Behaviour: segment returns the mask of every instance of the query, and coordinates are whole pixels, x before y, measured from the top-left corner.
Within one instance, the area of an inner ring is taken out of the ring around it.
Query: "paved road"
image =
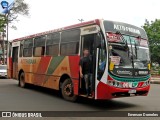
[[[119,98],[111,100],[103,101],[95,101],[82,98],[79,99],[77,103],[69,102],[62,99],[55,91],[41,88],[39,87],[35,87],[31,86],[27,89],[21,88],[18,87],[18,82],[15,80],[4,79],[0,79],[0,111],[100,111],[107,112],[108,110],[113,111],[160,111],[160,85],[158,84],[153,84],[151,85],[151,89],[149,95],[146,97],[133,97]]]

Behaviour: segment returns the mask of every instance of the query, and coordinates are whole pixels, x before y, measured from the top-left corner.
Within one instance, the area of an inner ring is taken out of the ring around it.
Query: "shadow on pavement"
[[[119,101],[112,99],[114,100],[97,100],[89,99],[81,97],[78,97],[77,101],[72,103],[75,104],[80,104],[95,108],[101,110],[113,110],[124,109],[134,107],[136,107],[136,105],[134,104],[127,103],[127,101],[121,102],[123,101]],[[43,93],[63,100],[63,99],[59,91],[54,90],[50,89],[37,86],[32,85],[28,85],[27,87],[28,89],[33,90],[37,92]]]
[[[80,104],[84,104],[90,106],[96,107],[97,109],[104,110],[113,110],[124,109],[134,107],[136,107],[136,105],[134,104],[127,103],[127,100],[126,102],[118,101],[114,100],[116,99],[106,100],[93,100],[84,98],[80,98],[79,100],[78,98],[78,103]]]

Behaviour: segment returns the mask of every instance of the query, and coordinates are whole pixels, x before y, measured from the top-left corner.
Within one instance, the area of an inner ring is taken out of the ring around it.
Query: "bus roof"
[[[63,30],[68,30],[69,29],[76,28],[88,25],[97,24],[99,23],[100,19],[96,19],[91,21],[85,22],[83,22],[78,24],[72,25],[65,27],[60,28],[47,31],[35,34],[23,37],[19,38],[13,40],[13,42],[18,41],[25,40],[23,39],[28,39],[39,36],[44,35],[55,32],[59,32]]]
[[[147,36],[144,30],[143,29],[133,25],[125,23],[119,22],[114,21],[104,20],[104,24],[105,30],[106,32],[110,31],[114,32],[118,30],[119,31],[123,34],[135,35],[136,37],[139,33],[141,36],[141,37],[147,39]],[[91,21],[85,22],[84,22],[77,24],[72,25],[65,27],[60,28],[47,31],[31,35],[28,36],[15,39],[11,42],[14,42],[19,41],[32,38],[35,37],[37,37],[43,35],[50,34],[48,33],[60,32],[60,31],[72,29],[82,27],[89,25],[97,24],[99,25],[101,20],[103,19],[96,19]],[[116,25],[117,23],[117,27]]]

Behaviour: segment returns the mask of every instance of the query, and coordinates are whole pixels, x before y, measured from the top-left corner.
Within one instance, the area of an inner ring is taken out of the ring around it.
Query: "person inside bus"
[[[83,51],[83,56],[80,60],[79,64],[80,68],[80,77],[85,80],[85,86],[87,95],[88,96],[86,97],[91,96],[92,88],[92,65],[93,67],[92,63],[92,59],[89,53],[89,49],[85,48]]]

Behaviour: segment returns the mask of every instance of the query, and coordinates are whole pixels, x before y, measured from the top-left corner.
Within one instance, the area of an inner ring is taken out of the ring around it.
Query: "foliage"
[[[3,31],[4,26],[5,28],[6,18],[4,15],[0,15],[0,32],[4,32]]]
[[[150,21],[146,20],[144,25],[143,27],[145,30],[148,36],[150,47],[151,59],[152,62],[156,62],[160,63],[160,20],[156,19],[155,21],[148,22]]]
[[[23,1],[25,0],[16,0],[15,4],[14,5],[14,6],[10,12],[9,16],[9,20],[11,21],[15,19],[17,19],[18,15],[28,16],[29,14],[29,8],[28,4]]]
[[[12,9],[10,10],[9,14],[5,15],[0,15],[0,32],[3,32],[3,28],[4,29],[7,22],[11,23],[11,22],[19,20],[17,19],[19,15],[28,16],[29,14],[29,8],[28,4],[23,1],[25,0],[16,0],[14,5]],[[13,29],[14,28],[16,27],[12,25]]]

